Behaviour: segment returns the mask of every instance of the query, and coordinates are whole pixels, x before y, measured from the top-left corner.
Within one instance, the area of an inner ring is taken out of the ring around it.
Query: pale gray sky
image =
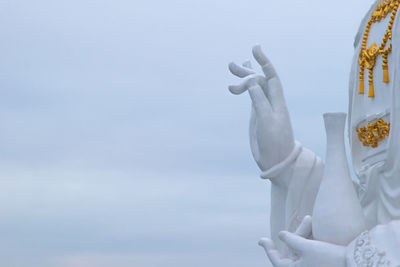
[[[251,157],[248,141],[249,98],[246,94],[235,96],[229,94],[227,86],[238,81],[228,73],[227,66],[231,60],[241,62],[251,57],[251,46],[260,42],[281,76],[297,139],[320,156],[324,154],[324,132],[321,114],[328,111],[347,111],[347,83],[354,37],[361,19],[372,3],[364,0],[308,1],[279,1],[257,0],[241,1],[213,0],[189,1],[67,0],[0,0],[0,215],[0,265],[18,267],[162,267],[269,266],[263,251],[257,245],[258,238],[268,235],[269,183],[258,178],[259,172]]]

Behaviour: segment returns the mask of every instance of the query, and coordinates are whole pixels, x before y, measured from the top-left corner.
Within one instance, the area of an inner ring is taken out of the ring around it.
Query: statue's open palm
[[[241,66],[230,62],[229,67],[231,73],[243,79],[243,82],[239,85],[235,85],[229,86],[229,90],[234,94],[240,94],[248,90],[252,101],[252,110],[250,124],[250,140],[251,150],[256,161],[262,171],[267,170],[284,160],[294,148],[294,140],[292,128],[281,84],[273,66],[262,51],[260,46],[256,45],[253,49],[253,56],[260,65],[263,71],[264,75],[257,74],[252,68],[250,62],[246,62]]]
[[[291,253],[289,256],[284,256],[275,246],[274,242],[268,238],[262,238],[259,243],[264,249],[273,266],[276,267],[346,267],[346,247],[309,239],[312,235],[312,220],[311,216],[305,216],[302,222],[297,229],[295,233],[292,233],[285,231],[280,232],[279,237],[288,247]]]

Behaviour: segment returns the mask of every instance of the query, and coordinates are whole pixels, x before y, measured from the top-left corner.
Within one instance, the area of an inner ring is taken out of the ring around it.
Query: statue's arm
[[[304,216],[312,214],[312,209],[322,175],[323,163],[314,153],[302,147],[299,143],[295,142],[289,115],[280,80],[272,64],[262,51],[260,46],[254,46],[253,51],[253,56],[262,69],[264,75],[258,75],[249,62],[239,65],[232,62],[229,66],[231,73],[243,80],[239,85],[230,86],[229,90],[234,94],[241,94],[248,91],[252,102],[252,108],[249,131],[250,139],[250,145],[253,156],[261,171],[261,177],[271,181],[271,233],[274,241],[278,241],[277,236],[278,232],[282,230],[294,231]]]
[[[280,239],[278,237],[279,232],[283,230],[294,232],[298,227],[305,216],[312,214],[314,203],[319,187],[323,172],[324,165],[321,159],[311,151],[303,147],[300,146],[300,151],[296,158],[286,165],[287,166],[273,176],[268,177],[264,176],[266,172],[261,173],[263,178],[268,178],[271,182],[271,212],[270,216],[271,232],[271,238],[282,252],[285,250]]]

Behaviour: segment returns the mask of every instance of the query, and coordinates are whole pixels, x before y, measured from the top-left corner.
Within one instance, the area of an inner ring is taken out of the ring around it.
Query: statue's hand
[[[275,247],[273,241],[267,238],[261,239],[259,243],[265,250],[270,260],[274,267],[322,267],[320,266],[329,267],[346,267],[346,247],[339,246],[324,242],[322,242],[308,239],[303,236],[311,236],[311,217],[306,216],[299,228],[304,230],[297,230],[296,233],[292,233],[285,231],[279,232],[279,237],[289,248],[292,254],[292,257],[283,257],[279,251]],[[308,229],[305,232],[304,229]]]
[[[252,101],[252,111],[250,123],[250,140],[251,150],[254,158],[261,170],[265,171],[284,160],[290,154],[294,147],[294,140],[292,128],[280,80],[268,58],[263,53],[260,46],[256,45],[253,49],[253,56],[262,68],[264,75],[257,74],[251,67],[250,62],[246,62],[241,66],[234,63],[229,63],[229,68],[232,74],[244,79],[240,85],[229,86],[229,90],[234,94],[240,94],[248,90]]]

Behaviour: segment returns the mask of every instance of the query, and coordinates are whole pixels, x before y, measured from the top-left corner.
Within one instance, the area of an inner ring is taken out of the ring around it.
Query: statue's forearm
[[[279,243],[277,236],[280,230],[286,230],[294,232],[302,220],[306,215],[312,215],[312,211],[316,195],[318,191],[323,172],[323,163],[314,153],[307,149],[303,148],[297,157],[276,176],[271,181],[271,236],[274,241]]]
[[[272,181],[271,186],[271,211],[270,218],[271,238],[278,247],[280,251],[283,251],[282,243],[278,237],[278,233],[283,230],[286,230],[286,212],[285,210],[288,191],[288,188],[278,184]],[[283,176],[278,178],[284,178]]]

